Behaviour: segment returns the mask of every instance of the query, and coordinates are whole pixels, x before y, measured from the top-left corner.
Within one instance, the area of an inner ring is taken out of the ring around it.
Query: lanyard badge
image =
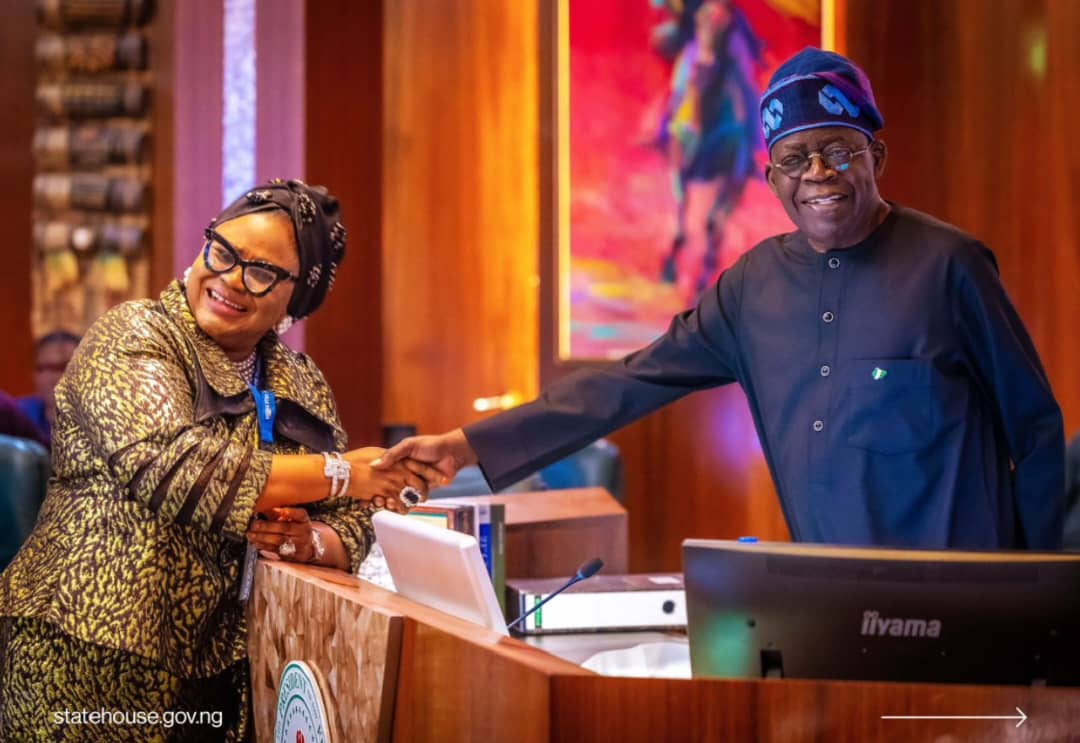
[[[249,386],[255,403],[259,434],[260,444],[272,444],[274,440],[273,435],[274,420],[276,415],[276,399],[272,391],[266,390],[260,391],[253,384]]]
[[[249,388],[254,399],[259,433],[260,449],[267,449],[274,443],[274,421],[276,414],[276,399],[273,393],[268,390],[259,391],[255,384],[250,384]],[[243,570],[239,592],[239,601],[247,602],[251,594],[255,568],[258,556],[258,552],[254,546],[249,543],[246,547]]]

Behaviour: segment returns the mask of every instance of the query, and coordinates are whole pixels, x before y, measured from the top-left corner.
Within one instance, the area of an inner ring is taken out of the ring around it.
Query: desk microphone
[[[549,595],[540,602],[517,618],[507,626],[509,630],[532,614],[557,595],[575,584],[592,576],[601,570],[604,565],[603,561],[597,557],[582,564],[578,569],[575,575],[565,584]]]

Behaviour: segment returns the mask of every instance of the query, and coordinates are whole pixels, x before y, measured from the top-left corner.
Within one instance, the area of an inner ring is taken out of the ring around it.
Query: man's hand
[[[412,459],[407,459],[401,463],[405,469],[423,479],[425,484],[421,491],[426,495],[427,491],[445,484],[443,473],[426,463]],[[358,463],[370,465],[379,459],[387,450],[381,447],[366,447],[345,453],[344,458],[351,463]],[[422,489],[414,482],[408,482],[413,486]],[[376,469],[388,470],[388,466]]]
[[[399,462],[411,460],[433,466],[445,479],[442,484],[448,483],[462,467],[478,463],[477,456],[469,444],[462,429],[458,428],[445,434],[410,437],[403,440],[369,464],[373,469],[380,470],[389,468]]]

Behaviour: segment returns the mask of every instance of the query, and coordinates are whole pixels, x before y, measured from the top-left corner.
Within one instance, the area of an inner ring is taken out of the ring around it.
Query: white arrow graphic
[[[942,715],[934,716],[926,715],[922,716],[884,715],[880,718],[884,720],[1018,720],[1015,727],[1019,728],[1027,719],[1027,715],[1018,707],[1015,707],[1019,715],[999,716],[977,716],[955,715]]]

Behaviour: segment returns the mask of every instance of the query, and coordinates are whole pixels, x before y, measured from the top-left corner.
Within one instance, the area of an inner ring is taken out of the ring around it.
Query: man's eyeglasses
[[[300,277],[292,274],[285,269],[264,261],[249,261],[241,259],[235,248],[225,239],[212,229],[207,229],[205,233],[206,241],[203,254],[205,267],[214,274],[225,274],[238,265],[241,267],[243,284],[249,293],[256,297],[266,296],[278,283],[287,280],[298,281]]]
[[[812,158],[819,157],[825,167],[837,172],[845,172],[856,157],[869,149],[873,142],[863,147],[856,149],[843,145],[829,145],[824,150],[804,153],[792,153],[772,165],[777,168],[785,175],[791,178],[799,178],[810,169]]]

